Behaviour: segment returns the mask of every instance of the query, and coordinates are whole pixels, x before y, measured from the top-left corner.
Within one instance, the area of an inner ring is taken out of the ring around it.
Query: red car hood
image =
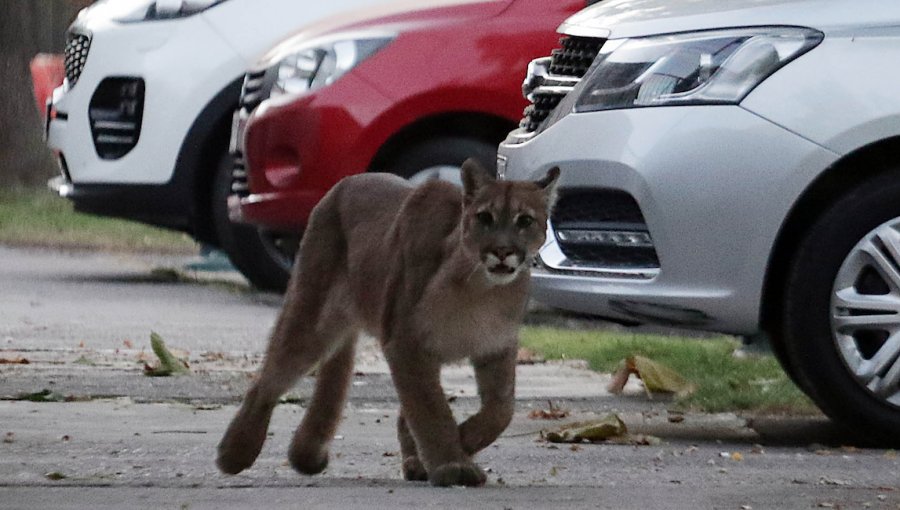
[[[482,19],[500,14],[515,0],[399,0],[394,2],[378,3],[369,7],[343,12],[302,28],[287,38],[261,58],[261,62],[267,62],[283,48],[287,46],[295,46],[310,40],[338,32],[358,30],[375,27],[382,29],[400,31],[424,23],[432,23],[436,20],[443,22],[457,22],[469,19]]]

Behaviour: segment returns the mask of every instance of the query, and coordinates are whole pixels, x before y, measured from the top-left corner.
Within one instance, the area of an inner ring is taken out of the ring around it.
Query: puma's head
[[[479,270],[484,270],[490,282],[497,285],[508,284],[517,278],[523,268],[527,268],[536,252],[544,243],[547,220],[555,199],[555,185],[560,172],[558,167],[551,168],[545,177],[537,181],[529,182],[497,181],[493,175],[472,158],[462,165],[463,194],[462,241],[465,249],[479,261]]]

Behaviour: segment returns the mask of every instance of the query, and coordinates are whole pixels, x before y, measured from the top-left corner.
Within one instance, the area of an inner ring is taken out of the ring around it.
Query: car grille
[[[530,75],[526,81],[525,90],[526,96],[532,103],[525,110],[520,126],[527,134],[537,131],[563,98],[584,76],[599,53],[606,39],[574,36],[566,36],[560,39],[561,47],[552,51],[550,59],[541,64],[537,61],[532,66],[546,66],[544,71],[538,70],[539,75],[535,76]]]
[[[64,63],[65,75],[71,88],[76,84],[81,74],[86,63],[91,43],[91,37],[84,34],[71,32],[67,34],[67,40],[64,52]]]
[[[614,269],[650,269],[659,267],[659,261],[643,216],[635,199],[627,193],[619,190],[573,190],[562,192],[551,217],[551,222],[557,243],[565,256],[572,262],[587,264],[591,266]]]
[[[242,115],[247,116],[267,98],[270,93],[272,80],[268,78],[272,76],[271,69],[252,71],[245,75],[238,107]],[[240,143],[237,143],[232,153],[233,163],[231,192],[244,199],[250,194],[247,172],[244,156]],[[232,136],[240,137],[244,133],[236,133]]]
[[[245,77],[240,100],[240,108],[244,109],[248,113],[252,112],[268,95],[269,90],[266,86],[266,78],[267,70],[262,70],[249,72]]]

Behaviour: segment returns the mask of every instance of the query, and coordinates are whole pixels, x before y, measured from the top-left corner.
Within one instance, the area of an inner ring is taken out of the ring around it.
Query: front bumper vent
[[[67,39],[64,51],[64,66],[65,74],[69,87],[73,87],[77,82],[81,74],[86,63],[91,43],[91,36],[82,33],[70,32],[67,35]]]
[[[565,256],[573,263],[614,270],[637,269],[659,269],[659,260],[647,226],[637,203],[631,195],[619,190],[570,190],[562,193],[551,216],[551,223],[557,243]]]
[[[89,110],[89,118],[92,137],[97,154],[102,160],[117,160],[129,153],[136,145],[140,136],[144,104],[145,86],[143,79],[127,77],[105,78],[98,86],[90,101]]]

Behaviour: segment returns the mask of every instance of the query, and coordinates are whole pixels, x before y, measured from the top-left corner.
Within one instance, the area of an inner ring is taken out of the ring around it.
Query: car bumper
[[[769,256],[781,226],[797,196],[837,155],[735,105],[633,109],[568,115],[535,137],[521,144],[503,143],[498,154],[506,160],[506,177],[513,179],[536,179],[553,166],[561,167],[560,191],[621,190],[633,197],[642,213],[658,259],[658,267],[648,271],[623,270],[619,267],[592,267],[560,257],[560,245],[551,228],[540,256],[544,263],[533,272],[533,296],[552,306],[621,321],[664,324],[747,335],[759,331],[760,303]]]
[[[313,208],[335,184],[345,177],[366,171],[375,152],[383,141],[373,128],[379,116],[390,108],[392,102],[351,72],[331,86],[304,96],[270,99],[260,104],[246,120],[239,120],[234,124],[238,132],[233,134],[235,147],[245,160],[249,193],[229,200],[231,219],[275,230],[295,231],[304,227]]]
[[[51,102],[52,109],[56,115],[47,125],[47,142],[51,149],[65,157],[70,181],[77,184],[130,185],[160,185],[171,181],[185,136],[209,99],[214,97],[236,77],[242,74],[246,64],[205,21],[201,15],[174,21],[122,24],[96,18],[73,26],[73,30],[90,37],[90,48],[80,76],[74,84],[67,82],[54,91]],[[102,81],[112,77],[141,80],[145,88],[142,116],[135,146],[123,156],[113,159],[104,159],[99,156],[89,117],[92,102]],[[183,48],[192,48],[186,54]],[[185,77],[203,77],[195,80]]]

